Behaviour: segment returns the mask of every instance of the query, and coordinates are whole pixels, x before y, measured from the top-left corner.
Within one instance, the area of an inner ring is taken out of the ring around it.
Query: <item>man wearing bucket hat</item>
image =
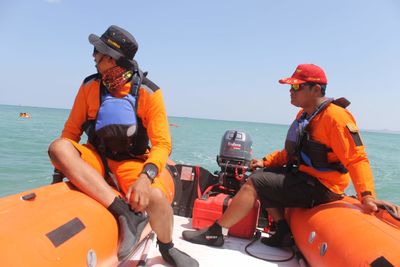
[[[256,198],[260,200],[276,224],[276,233],[269,237],[264,237],[261,241],[266,245],[278,247],[293,245],[293,241],[289,227],[283,216],[283,207],[299,207],[310,208],[325,203],[341,199],[351,179],[365,211],[370,212],[377,211],[379,205],[387,205],[398,217],[399,213],[398,207],[386,201],[376,199],[373,182],[373,177],[364,146],[354,119],[350,112],[345,109],[350,103],[346,99],[342,98],[335,100],[325,97],[325,91],[328,82],[324,71],[319,67],[313,64],[300,64],[291,77],[279,80],[280,84],[290,84],[291,105],[301,108],[288,131],[284,149],[267,155],[261,160],[253,159],[251,163],[252,169],[263,168],[252,173],[247,181],[233,199],[231,204],[219,220],[208,228],[195,231],[186,231],[182,233],[184,239],[194,243],[215,246],[222,246],[224,242],[221,228],[229,228],[241,220],[253,208]]]
[[[118,258],[121,263],[129,257],[148,221],[157,235],[159,250],[164,260],[175,267],[198,266],[197,261],[175,247],[172,240],[173,214],[171,204],[173,197],[173,182],[171,176],[159,175],[165,168],[171,149],[171,140],[167,118],[161,90],[140,71],[134,57],[138,49],[138,45],[134,37],[124,29],[113,25],[108,28],[101,37],[91,34],[88,41],[94,46],[93,56],[96,64],[97,73],[86,78],[81,85],[68,119],[66,122],[60,138],[51,143],[49,150],[49,154],[53,164],[61,172],[78,188],[105,206],[113,214],[119,225],[120,241],[118,252]],[[84,130],[88,136],[88,143],[83,145],[78,143]],[[116,196],[110,184],[119,189],[122,197]],[[105,180],[103,176],[110,179]]]

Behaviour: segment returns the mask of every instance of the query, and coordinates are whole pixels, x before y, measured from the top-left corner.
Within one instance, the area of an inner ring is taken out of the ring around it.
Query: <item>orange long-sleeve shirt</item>
[[[361,201],[363,195],[370,193],[374,198],[375,194],[372,171],[366,154],[364,145],[362,144],[361,140],[357,140],[358,136],[358,130],[355,120],[349,111],[333,104],[329,104],[329,106],[318,114],[309,124],[307,130],[309,131],[311,139],[321,143],[332,149],[328,154],[328,162],[340,162],[347,168],[349,172],[345,174],[336,171],[322,172],[303,164],[299,165],[299,170],[315,177],[324,185],[335,193],[342,194],[348,186],[351,178],[358,197]],[[271,167],[282,166],[286,164],[288,159],[286,150],[284,150],[274,152],[264,157],[264,167]],[[297,119],[300,117],[303,111],[301,110],[297,115]]]
[[[161,90],[149,80],[145,78],[139,90],[137,113],[137,116],[141,118],[143,125],[146,129],[152,146],[147,159],[144,164],[151,163],[156,165],[160,173],[165,166],[172,147],[168,121],[162,94]],[[100,104],[100,80],[95,77],[83,83],[80,88],[69,116],[64,126],[61,137],[71,139],[79,143],[83,130],[82,125],[88,120],[95,120]],[[129,94],[130,89],[130,83],[127,83],[121,93],[123,95]]]

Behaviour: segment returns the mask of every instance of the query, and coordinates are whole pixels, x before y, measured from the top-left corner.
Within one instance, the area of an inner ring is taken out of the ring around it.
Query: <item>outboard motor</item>
[[[252,140],[249,134],[243,131],[231,130],[227,130],[223,136],[221,141],[220,152],[217,156],[217,162],[221,170],[219,174],[220,183],[228,189],[235,192],[239,190],[241,185],[247,180],[246,172],[250,169],[250,164],[252,157]]]

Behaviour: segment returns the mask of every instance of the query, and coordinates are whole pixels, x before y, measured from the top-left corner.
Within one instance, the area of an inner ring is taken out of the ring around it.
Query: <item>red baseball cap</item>
[[[327,84],[327,79],[323,69],[316,65],[312,64],[302,64],[298,65],[295,71],[291,77],[289,78],[284,78],[279,80],[279,83],[284,84],[300,84],[308,82],[311,82],[321,84]]]

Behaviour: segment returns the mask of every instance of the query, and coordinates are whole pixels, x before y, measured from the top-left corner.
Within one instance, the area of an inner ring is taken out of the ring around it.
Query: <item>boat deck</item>
[[[199,262],[200,266],[211,267],[220,267],[226,264],[230,266],[250,266],[254,267],[261,266],[270,266],[291,267],[300,266],[296,258],[294,258],[286,262],[272,263],[274,262],[268,262],[249,256],[244,249],[250,240],[232,237],[230,236],[225,239],[225,243],[223,247],[219,248],[193,244],[182,239],[181,235],[182,231],[191,229],[191,223],[189,218],[174,216],[174,227],[173,240],[176,247],[192,256]],[[289,250],[279,249],[265,246],[258,240],[247,249],[253,254],[260,257],[274,259],[276,260],[289,258],[293,253]],[[147,261],[145,266],[170,266],[164,262],[156,246],[155,240],[151,245],[148,254]],[[132,259],[124,264],[124,266],[136,266],[138,259]]]

